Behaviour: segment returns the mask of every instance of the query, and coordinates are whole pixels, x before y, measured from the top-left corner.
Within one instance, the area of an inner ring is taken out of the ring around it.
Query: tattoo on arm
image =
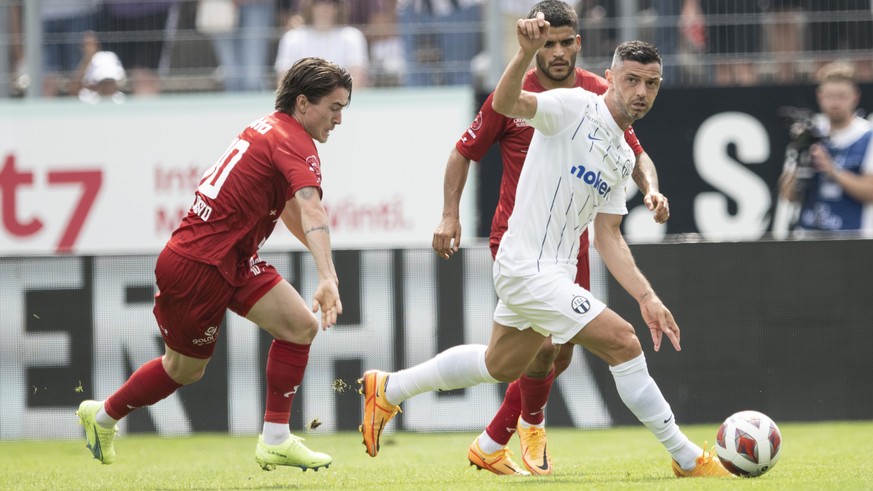
[[[313,187],[305,187],[297,191],[299,198],[307,200],[311,199],[316,193],[316,189]]]
[[[319,226],[314,226],[304,232],[306,236],[307,235],[311,232],[322,231],[328,234],[329,235],[330,234],[328,225],[317,225]]]

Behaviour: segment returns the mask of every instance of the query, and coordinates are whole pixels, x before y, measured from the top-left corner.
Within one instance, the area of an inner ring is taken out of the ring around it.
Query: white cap
[[[94,54],[84,74],[83,81],[84,85],[95,85],[104,80],[110,79],[119,82],[125,79],[125,71],[118,57],[114,52],[106,51],[99,51]]]

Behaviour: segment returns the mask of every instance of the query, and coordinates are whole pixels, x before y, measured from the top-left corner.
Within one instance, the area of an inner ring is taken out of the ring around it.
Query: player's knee
[[[567,344],[564,348],[560,349],[558,354],[554,362],[555,373],[555,377],[559,376],[562,373],[568,368],[572,360],[574,350],[572,344]]]
[[[519,378],[522,373],[522,369],[507,363],[501,363],[500,361],[488,363],[486,358],[486,364],[489,374],[500,382],[509,383]]]
[[[561,350],[561,346],[552,344],[547,340],[541,348],[534,359],[527,368],[524,373],[529,376],[536,378],[544,378],[551,372],[553,365]]]
[[[205,374],[206,366],[198,367],[179,367],[171,367],[167,371],[169,376],[177,383],[184,386],[192,384],[202,379]]]
[[[642,351],[641,345],[639,339],[636,335],[632,325],[625,321],[621,328],[616,330],[612,345],[613,357],[619,362],[629,361],[639,355]]]
[[[319,327],[319,323],[317,319],[313,314],[309,316],[305,316],[299,319],[288,319],[284,324],[279,332],[274,333],[275,337],[282,340],[298,344],[311,344],[318,332]]]

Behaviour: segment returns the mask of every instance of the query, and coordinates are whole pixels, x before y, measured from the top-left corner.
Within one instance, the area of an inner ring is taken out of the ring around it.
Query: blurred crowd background
[[[274,90],[277,77],[300,56],[319,55],[336,61],[352,71],[358,88],[469,85],[489,91],[514,49],[513,22],[526,15],[533,0],[6,0],[0,3],[0,98],[81,96],[82,87],[95,91],[137,96],[170,93]],[[821,64],[838,59],[854,64],[858,82],[873,81],[873,13],[870,0],[586,0],[571,2],[579,14],[583,48],[581,67],[600,73],[607,67],[616,43],[633,38],[654,42],[664,53],[666,86],[737,86],[810,83]]]

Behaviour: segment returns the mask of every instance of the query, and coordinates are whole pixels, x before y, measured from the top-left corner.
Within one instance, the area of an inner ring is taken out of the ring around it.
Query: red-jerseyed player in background
[[[547,449],[544,425],[544,409],[554,379],[569,366],[573,352],[573,344],[552,345],[548,337],[539,354],[520,378],[508,386],[503,403],[487,428],[470,447],[468,458],[473,464],[498,474],[527,474],[510,459],[506,446],[513,433],[518,430],[524,466],[532,473],[542,475],[552,473],[551,459]],[[459,205],[471,160],[479,162],[492,145],[499,142],[503,165],[503,173],[498,203],[492,223],[490,241],[492,256],[496,254],[514,205],[517,184],[534,130],[525,120],[508,118],[491,109],[493,94],[488,96],[479,113],[452,150],[446,168],[444,187],[444,205],[442,219],[434,235],[432,246],[439,256],[449,259],[458,248],[461,238]],[[559,0],[546,0],[532,7],[530,17],[541,11],[551,26],[549,38],[536,55],[536,66],[525,75],[523,90],[539,92],[562,87],[580,87],[602,95],[607,89],[606,81],[601,77],[575,66],[581,47],[581,39],[577,30],[577,15],[571,6]],[[624,135],[637,157],[632,177],[645,195],[644,202],[654,213],[656,222],[663,223],[669,218],[668,201],[659,191],[656,169],[634,134],[632,127]],[[576,283],[588,290],[590,286],[588,247],[589,240],[587,231],[582,235],[578,256]]]
[[[113,444],[117,421],[136,409],[152,405],[203,376],[220,334],[219,329],[228,308],[274,336],[266,364],[267,392],[263,431],[256,446],[255,459],[267,471],[281,465],[316,469],[330,465],[331,456],[309,450],[289,429],[290,411],[294,395],[304,375],[311,344],[320,326],[315,312],[321,311],[321,329],[331,327],[342,312],[337,276],[332,259],[328,217],[322,203],[320,160],[313,140],[325,143],[331,131],[342,122],[342,110],[349,105],[353,80],[344,68],[320,58],[303,58],[287,71],[277,90],[274,112],[252,123],[237,136],[212,168],[206,171],[194,196],[195,202],[158,257],[155,270],[157,289],[154,314],[166,345],[165,355],[140,366],[116,392],[104,401],[82,401],[77,413],[94,457],[107,465],[116,460]],[[271,234],[279,218],[313,255],[319,280],[310,308],[300,294],[270,265],[258,258],[258,249]]]

